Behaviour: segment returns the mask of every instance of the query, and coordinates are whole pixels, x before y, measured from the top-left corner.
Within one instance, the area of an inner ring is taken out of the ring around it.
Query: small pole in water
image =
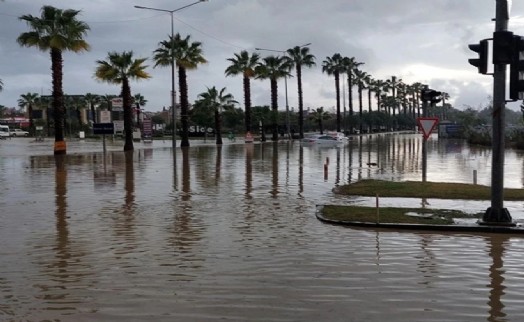
[[[106,152],[106,135],[104,134],[102,135],[103,139],[103,153],[105,156]]]
[[[477,183],[477,170],[473,170],[473,184],[476,185]]]
[[[327,180],[328,178],[328,163],[325,163],[324,166],[324,180]]]
[[[379,196],[380,195],[376,194],[376,206],[377,222],[376,221],[377,225],[379,222]]]

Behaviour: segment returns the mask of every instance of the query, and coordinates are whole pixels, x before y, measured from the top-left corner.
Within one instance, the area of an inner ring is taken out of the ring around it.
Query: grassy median
[[[351,196],[369,196],[411,198],[452,199],[477,200],[491,200],[491,195],[490,187],[479,185],[456,183],[422,182],[409,181],[401,182],[394,182],[378,180],[364,180],[335,188],[335,193]],[[379,223],[419,224],[438,225],[453,224],[453,218],[481,218],[483,213],[473,214],[455,210],[439,209],[382,207],[378,210],[374,207],[324,205],[322,212],[323,217],[331,220]],[[524,189],[504,189],[504,200],[513,201],[524,200]]]
[[[369,196],[392,197],[417,198],[450,199],[483,200],[490,200],[491,196],[491,190],[488,186],[458,183],[422,182],[414,181],[394,182],[379,180],[363,180],[358,182],[338,187],[335,192],[340,194],[347,195]],[[504,200],[511,201],[515,201],[524,200],[524,189],[504,189]]]

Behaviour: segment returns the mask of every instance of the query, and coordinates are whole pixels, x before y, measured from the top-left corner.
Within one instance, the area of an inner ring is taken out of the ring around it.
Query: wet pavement
[[[421,135],[383,135],[354,140],[345,147],[303,147],[297,142],[243,144],[238,142],[217,148],[210,139],[207,143],[192,141],[189,149],[172,151],[170,140],[136,144],[134,153],[122,153],[122,141],[107,142],[107,154],[102,153],[102,142],[68,141],[68,155],[59,159],[52,155],[52,140],[37,142],[24,138],[0,141],[0,178],[4,186],[0,193],[0,257],[0,321],[392,321],[521,321],[524,292],[522,274],[524,239],[513,235],[398,231],[341,227],[324,224],[315,218],[316,205],[325,203],[358,204],[374,203],[373,198],[348,198],[331,193],[335,186],[367,178],[394,180],[421,180]],[[470,147],[459,141],[439,141],[432,137],[428,145],[428,181],[471,182],[476,169],[478,184],[490,184],[490,150]],[[486,209],[489,201],[449,201],[383,198],[380,205],[391,205]],[[505,187],[523,188],[523,153],[515,151],[506,151]],[[513,218],[523,218],[522,202],[505,202]]]

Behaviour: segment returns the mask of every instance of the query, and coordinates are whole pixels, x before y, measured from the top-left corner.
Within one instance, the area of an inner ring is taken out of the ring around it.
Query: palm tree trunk
[[[215,127],[216,143],[217,145],[221,145],[223,144],[221,132],[221,115],[218,109],[215,109],[214,115],[215,117]]]
[[[187,81],[186,68],[180,65],[178,70],[179,76],[180,101],[181,107],[181,123],[182,127],[181,140],[181,147],[190,147],[189,138],[189,127],[188,112],[189,110]]]
[[[362,118],[363,114],[363,110],[362,91],[362,86],[360,83],[358,86],[359,104],[359,119],[360,117],[359,124],[359,129],[360,133],[358,134],[362,134],[363,126],[363,122]]]
[[[251,132],[252,130],[251,106],[250,87],[250,80],[248,76],[244,76],[243,79],[244,94],[245,116],[245,124],[246,132]]]
[[[29,133],[32,137],[33,136],[35,131],[34,130],[33,110],[33,107],[31,103],[30,103],[28,107],[29,121],[30,122],[29,129]]]
[[[66,154],[66,144],[64,140],[64,109],[63,92],[62,83],[63,75],[62,68],[63,60],[61,51],[53,48],[51,50],[52,72],[52,91],[53,103],[52,101],[54,119],[55,133],[54,154],[59,155]]]
[[[339,77],[339,73],[337,72],[334,73],[335,78],[336,94],[336,106],[337,114],[336,116],[337,120],[336,122],[337,132],[340,132],[341,130],[341,122],[340,103],[340,90]]]
[[[93,102],[90,103],[92,118],[92,122],[95,123],[97,122],[96,117],[95,109],[94,104]]]
[[[298,92],[299,114],[299,138],[302,139],[304,138],[304,121],[303,100],[302,82],[301,77],[301,68],[300,64],[297,64],[296,69],[297,80]]]
[[[134,150],[133,141],[133,128],[132,123],[133,125],[132,114],[132,103],[131,93],[129,85],[129,81],[126,77],[122,83],[122,90],[121,95],[123,100],[124,114],[124,128],[125,140],[124,151],[130,151]]]
[[[272,140],[274,141],[278,141],[278,89],[277,80],[273,78],[272,77],[270,81],[271,85],[271,98],[272,120]]]

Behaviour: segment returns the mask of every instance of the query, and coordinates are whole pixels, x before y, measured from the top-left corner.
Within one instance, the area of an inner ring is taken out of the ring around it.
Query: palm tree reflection
[[[253,168],[252,164],[254,149],[254,145],[252,144],[245,144],[245,193],[246,199],[252,199],[252,195],[251,195],[253,187]]]
[[[278,179],[279,175],[279,166],[278,162],[279,156],[278,152],[279,146],[277,142],[273,142],[272,166],[272,187],[271,194],[273,198],[277,198],[279,193],[278,187],[279,181]]]
[[[504,278],[503,274],[505,273],[503,259],[505,249],[505,245],[509,241],[509,237],[502,235],[495,235],[487,237],[487,242],[489,246],[489,254],[493,262],[489,269],[490,283],[490,292],[488,306],[489,304],[489,314],[488,321],[502,321],[507,315],[503,312],[504,306],[502,298],[505,293]]]

